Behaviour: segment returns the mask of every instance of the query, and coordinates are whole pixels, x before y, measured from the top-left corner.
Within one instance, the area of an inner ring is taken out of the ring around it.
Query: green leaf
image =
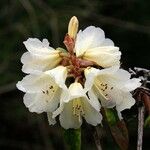
[[[150,114],[146,119],[144,125],[144,127],[150,127]]]
[[[128,132],[125,122],[123,120],[119,120],[119,118],[117,114],[117,111],[113,109],[105,109],[106,118],[108,122],[110,130],[114,139],[119,147],[120,147],[121,150],[127,150],[128,148],[129,141]]]
[[[69,130],[64,130],[64,137],[67,144],[68,144],[69,150],[80,150],[81,148],[81,129],[67,129]]]
[[[111,124],[111,126],[116,124],[118,122],[116,121],[120,121],[119,120],[117,113],[117,112],[112,109],[105,109],[105,113],[107,120],[109,124],[110,126]]]

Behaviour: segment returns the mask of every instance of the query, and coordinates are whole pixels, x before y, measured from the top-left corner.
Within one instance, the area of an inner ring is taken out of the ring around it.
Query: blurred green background
[[[0,3],[0,150],[62,150],[67,148],[63,138],[62,130],[60,129],[58,124],[52,127],[49,126],[46,118],[46,114],[39,115],[28,112],[22,101],[23,93],[22,93],[16,89],[15,85],[18,80],[21,80],[24,75],[21,71],[20,57],[26,50],[23,44],[23,41],[30,37],[35,37],[40,39],[47,38],[50,42],[52,46],[56,48],[61,46],[64,47],[63,43],[63,39],[66,32],[69,19],[74,15],[77,16],[80,22],[80,28],[83,29],[90,25],[94,25],[100,27],[105,31],[106,37],[111,38],[115,43],[115,45],[119,46],[122,53],[122,67],[126,69],[136,66],[150,69],[150,52],[149,48],[150,36],[150,0],[79,0],[81,1],[73,0],[1,0]],[[136,108],[131,108],[133,109],[124,112],[125,119],[130,132],[130,144],[129,149],[133,150],[136,149],[137,116]],[[82,142],[83,140],[82,149],[93,150],[96,149],[92,135],[89,131],[89,127],[83,125]],[[113,141],[103,132],[105,150],[118,150]],[[150,150],[150,145],[149,141],[150,135],[149,129],[145,129],[144,136],[144,150]]]

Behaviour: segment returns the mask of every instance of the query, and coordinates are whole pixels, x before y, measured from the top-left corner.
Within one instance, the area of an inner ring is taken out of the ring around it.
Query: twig
[[[138,109],[138,133],[137,146],[137,150],[142,150],[143,137],[143,133],[144,119],[144,110],[145,110],[144,106],[140,107]]]
[[[94,137],[95,145],[96,143],[97,150],[102,150],[101,144],[100,141],[100,137],[98,129],[98,127],[95,127],[95,131],[93,135]]]
[[[149,110],[149,105],[147,104],[149,104],[147,100],[148,100],[147,98],[149,95],[149,88],[147,86],[147,81],[149,81],[150,71],[150,70],[144,68],[134,67],[134,70],[131,69],[129,70],[133,76],[139,77],[139,76],[143,78],[141,81],[142,82],[142,86],[138,88],[137,89],[135,93],[135,94],[137,101],[138,102],[142,103],[142,106],[139,106],[138,109],[138,131],[137,146],[137,150],[142,150],[143,138],[143,133],[144,121],[144,117],[145,109],[148,110]],[[141,75],[139,74],[142,73]]]

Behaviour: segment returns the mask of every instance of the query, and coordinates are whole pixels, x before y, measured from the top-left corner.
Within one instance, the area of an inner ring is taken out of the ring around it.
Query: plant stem
[[[144,120],[144,108],[145,110],[144,106],[140,107],[138,109],[138,133],[137,146],[137,150],[142,150],[143,138],[143,134]]]
[[[97,150],[102,150],[101,144],[100,141],[100,137],[98,127],[95,127],[95,131],[93,135],[94,136],[94,140],[97,148]]]

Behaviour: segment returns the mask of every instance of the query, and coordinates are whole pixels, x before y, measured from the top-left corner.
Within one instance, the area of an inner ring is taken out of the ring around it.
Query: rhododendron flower
[[[135,79],[137,78],[130,79],[131,76],[130,73],[122,69],[119,69],[119,66],[114,66],[112,67],[100,70],[92,67],[90,68],[85,69],[85,75],[86,79],[85,84],[85,88],[88,92],[88,94],[89,98],[95,96],[99,99],[103,107],[111,108],[115,106],[118,111],[119,112],[125,109],[129,108],[134,105],[135,101],[130,92],[134,90],[141,85],[140,80],[141,79]]]
[[[17,84],[17,88],[26,93],[24,96],[24,103],[29,109],[29,111],[38,113],[47,112],[52,112],[58,107],[60,96],[63,90],[67,88],[65,84],[66,77],[67,73],[66,67],[60,66],[57,67],[51,70],[41,73],[31,74],[24,77],[23,80],[18,82]]]
[[[40,40],[39,40],[35,38],[29,38],[27,41],[23,42],[26,47],[28,51],[29,52],[24,53],[21,59],[21,61],[23,64],[23,66],[22,71],[26,73],[31,73],[36,71],[37,72],[41,71],[45,71],[53,68],[57,66],[60,62],[62,58],[61,58],[59,54],[61,52],[58,50],[56,50],[49,46],[49,43],[47,39],[43,39],[42,43]]]
[[[69,86],[68,93],[65,91],[61,98],[61,103],[59,108],[54,112],[53,113],[53,118],[60,114],[59,118],[61,126],[65,128],[65,129],[72,128],[78,128],[81,126],[82,122],[82,116],[86,121],[86,122],[90,124],[95,126],[100,123],[101,123],[102,118],[100,112],[100,105],[97,98],[96,97],[92,97],[92,99],[89,99],[86,94],[85,91],[80,83],[75,83],[77,82],[73,83]]]
[[[109,67],[115,65],[119,65],[120,63],[120,58],[121,52],[120,52],[118,47],[114,46],[114,45],[113,41],[105,37],[104,31],[100,28],[98,27],[90,26],[88,27],[82,31],[81,29],[79,32],[76,38],[74,51],[75,51],[77,57],[82,57],[83,59],[92,61],[102,67]]]
[[[84,30],[78,32],[79,23],[76,17],[72,17],[68,26],[68,33],[65,35],[64,42],[66,49],[58,48],[55,49],[49,46],[49,43],[45,38],[42,42],[35,38],[30,38],[24,42],[28,52],[24,53],[21,59],[23,66],[22,71],[28,74],[23,80],[18,82],[17,86],[21,91],[25,92],[24,103],[29,109],[29,111],[38,113],[47,112],[49,124],[56,124],[55,117],[59,115],[60,123],[65,129],[72,128],[78,128],[81,126],[83,118],[91,125],[95,126],[101,122],[100,106],[111,108],[115,106],[119,113],[123,110],[132,106],[135,102],[130,92],[131,91],[140,86],[140,79],[130,79],[130,74],[126,71],[122,69],[119,69],[121,52],[119,50],[110,39],[106,38],[103,30],[97,27],[91,26],[88,27]]]

